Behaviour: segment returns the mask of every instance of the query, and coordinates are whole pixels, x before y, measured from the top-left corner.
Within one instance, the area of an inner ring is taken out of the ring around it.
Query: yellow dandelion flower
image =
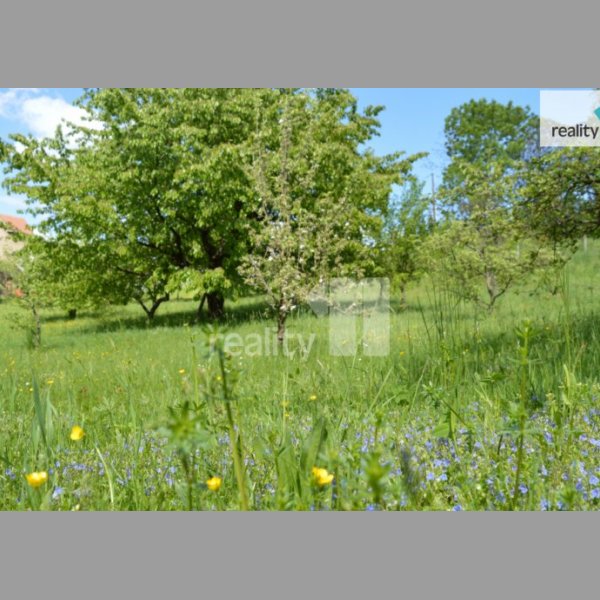
[[[70,434],[70,439],[74,441],[79,441],[84,437],[85,433],[83,429],[80,426],[76,425],[72,427]]]
[[[315,401],[317,400],[317,396],[316,394],[312,394],[311,396],[310,394],[309,400],[311,401]]]
[[[334,475],[330,473],[324,468],[320,468],[315,466],[312,470],[313,477],[316,484],[322,487],[331,483],[334,479]]]
[[[207,488],[212,491],[217,492],[220,488],[222,483],[222,479],[220,477],[214,476],[212,477],[206,481]]]
[[[47,482],[48,476],[47,472],[43,471],[41,472],[33,472],[26,475],[27,483],[33,488],[37,488]]]
[[[46,383],[50,386],[54,384],[54,380],[52,379],[48,379]]]
[[[184,375],[186,373],[185,369],[181,368],[183,369],[179,369],[179,371],[178,371],[180,375]]]

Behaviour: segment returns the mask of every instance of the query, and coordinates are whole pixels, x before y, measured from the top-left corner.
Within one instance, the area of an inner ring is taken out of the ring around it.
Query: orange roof
[[[0,214],[0,220],[8,224],[17,230],[23,233],[30,234],[31,230],[24,218],[5,215]]]

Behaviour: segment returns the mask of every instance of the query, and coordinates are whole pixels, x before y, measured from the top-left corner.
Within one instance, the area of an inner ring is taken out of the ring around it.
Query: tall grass
[[[557,294],[532,295],[527,287],[507,295],[490,316],[447,295],[439,284],[424,281],[409,290],[407,309],[392,301],[390,355],[383,357],[329,355],[327,322],[303,311],[290,319],[288,334],[316,334],[310,353],[248,355],[228,355],[223,348],[210,343],[212,332],[193,322],[193,303],[179,300],[165,305],[151,326],[130,306],[69,319],[54,311],[43,312],[43,348],[29,349],[23,330],[11,328],[15,306],[0,303],[0,508],[7,510],[44,509],[57,510],[304,510],[597,509],[600,495],[600,416],[598,405],[600,362],[599,296],[595,274],[600,248],[592,244],[569,264]],[[260,300],[248,299],[233,305],[221,332],[265,338],[266,321]],[[26,473],[48,471],[48,482],[36,490],[27,486]],[[68,431],[77,423],[87,432],[81,441],[70,440]],[[314,467],[334,476],[330,483],[319,483]],[[206,484],[214,476],[223,482],[219,490]]]

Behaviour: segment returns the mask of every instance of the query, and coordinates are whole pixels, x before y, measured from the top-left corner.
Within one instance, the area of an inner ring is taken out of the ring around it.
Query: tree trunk
[[[68,319],[72,320],[76,319],[77,313],[77,309],[69,309],[68,312],[67,317],[68,315]]]
[[[401,309],[405,309],[407,305],[406,294],[406,286],[405,284],[401,284],[400,288],[401,292]]]
[[[156,312],[160,305],[164,302],[168,301],[170,298],[170,294],[168,293],[163,296],[154,300],[152,305],[149,309],[142,300],[138,299],[137,300],[145,312],[147,316],[149,321],[153,320]]]
[[[285,324],[287,316],[287,313],[281,313],[281,311],[278,315],[278,320],[277,339],[279,344],[282,345],[285,337]]]
[[[202,297],[197,310],[197,314],[196,316],[198,321],[202,320],[201,319],[201,314],[205,303],[207,298],[207,293],[204,293]]]
[[[495,275],[493,271],[488,271],[485,273],[486,285],[487,290],[490,300],[489,305],[490,309],[493,305],[497,295],[497,283]]]
[[[213,291],[206,294],[208,305],[208,312],[210,320],[217,320],[221,319],[224,315],[224,298],[222,293],[218,291]]]
[[[277,339],[279,344],[282,345],[285,337],[285,325],[288,314],[288,310],[283,299],[281,299],[279,304],[277,318],[277,323],[278,327],[277,332]]]
[[[41,345],[41,323],[40,319],[39,314],[34,303],[32,303],[31,308],[33,316],[32,340],[32,344],[34,348],[39,348]]]

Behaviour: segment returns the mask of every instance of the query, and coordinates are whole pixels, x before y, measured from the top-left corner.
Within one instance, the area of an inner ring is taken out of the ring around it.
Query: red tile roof
[[[5,215],[0,214],[0,220],[7,224],[11,226],[15,229],[23,233],[30,234],[31,230],[24,218]]]

